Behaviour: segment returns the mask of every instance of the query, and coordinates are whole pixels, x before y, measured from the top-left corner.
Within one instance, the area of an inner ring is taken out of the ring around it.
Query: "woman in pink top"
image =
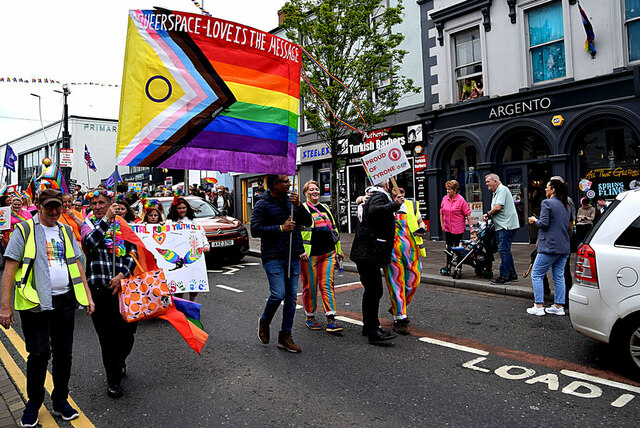
[[[451,180],[445,183],[447,195],[442,199],[440,213],[440,221],[442,229],[445,231],[445,238],[447,247],[453,247],[459,245],[460,241],[465,230],[465,219],[466,217],[471,232],[474,232],[472,221],[470,208],[464,198],[458,194],[459,184],[456,180]],[[447,266],[450,265],[452,256],[447,253]]]

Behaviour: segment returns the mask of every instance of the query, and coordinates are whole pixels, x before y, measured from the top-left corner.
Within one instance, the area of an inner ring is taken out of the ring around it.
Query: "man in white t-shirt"
[[[57,221],[62,212],[62,196],[60,190],[46,189],[40,193],[37,203],[38,215],[32,219],[17,224],[5,251],[6,266],[2,278],[2,294],[0,308],[0,324],[7,329],[15,322],[11,302],[11,293],[16,283],[15,306],[20,315],[27,353],[27,401],[20,423],[21,427],[32,427],[38,425],[38,412],[45,398],[45,377],[49,359],[53,353],[52,373],[54,389],[51,394],[53,414],[62,416],[65,421],[77,418],[80,414],[68,402],[75,313],[78,304],[84,305],[89,316],[94,310],[94,305],[81,264],[77,257],[81,253],[71,228]]]
[[[493,194],[491,205],[491,210],[484,216],[487,218],[491,217],[496,231],[496,235],[498,243],[498,249],[501,258],[500,273],[498,277],[491,280],[491,284],[506,285],[518,279],[511,252],[511,244],[516,231],[520,226],[515,204],[511,193],[507,187],[501,183],[498,175],[492,173],[485,176],[485,183],[487,187]]]

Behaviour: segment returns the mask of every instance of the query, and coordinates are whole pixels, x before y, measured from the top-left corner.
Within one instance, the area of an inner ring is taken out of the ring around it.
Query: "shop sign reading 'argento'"
[[[510,117],[516,115],[525,114],[531,112],[535,112],[549,109],[551,106],[551,99],[547,97],[540,98],[520,101],[519,101],[503,105],[492,107],[489,114],[489,119],[496,119],[504,117]]]

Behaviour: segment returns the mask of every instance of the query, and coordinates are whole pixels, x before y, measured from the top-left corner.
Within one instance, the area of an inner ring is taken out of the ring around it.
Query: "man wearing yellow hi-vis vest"
[[[27,353],[27,393],[28,399],[21,421],[23,427],[37,426],[39,410],[43,403],[45,394],[44,385],[49,357],[53,354],[52,373],[54,388],[51,394],[53,414],[61,416],[65,420],[75,419],[80,415],[68,402],[75,310],[79,304],[85,306],[88,316],[94,311],[94,305],[82,266],[77,257],[81,253],[71,228],[57,221],[62,212],[62,195],[59,190],[47,189],[40,193],[37,203],[38,216],[16,225],[5,251],[6,264],[3,276],[0,310],[0,323],[6,330],[15,322],[11,302],[11,294],[14,287],[14,306],[20,315]]]

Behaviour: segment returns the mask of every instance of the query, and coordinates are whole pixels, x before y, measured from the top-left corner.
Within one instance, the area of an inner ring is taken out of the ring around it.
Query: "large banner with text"
[[[166,225],[136,224],[130,224],[131,228],[142,241],[147,249],[154,255],[158,266],[164,270],[169,288],[172,293],[191,292],[204,292],[209,290],[205,258],[200,245],[201,226],[197,225],[177,223],[170,223]]]
[[[301,63],[300,50],[297,45],[274,35],[237,23],[200,15],[163,9],[150,10],[131,10],[129,14],[116,152],[117,162],[121,165],[253,173],[295,174],[296,159]]]

